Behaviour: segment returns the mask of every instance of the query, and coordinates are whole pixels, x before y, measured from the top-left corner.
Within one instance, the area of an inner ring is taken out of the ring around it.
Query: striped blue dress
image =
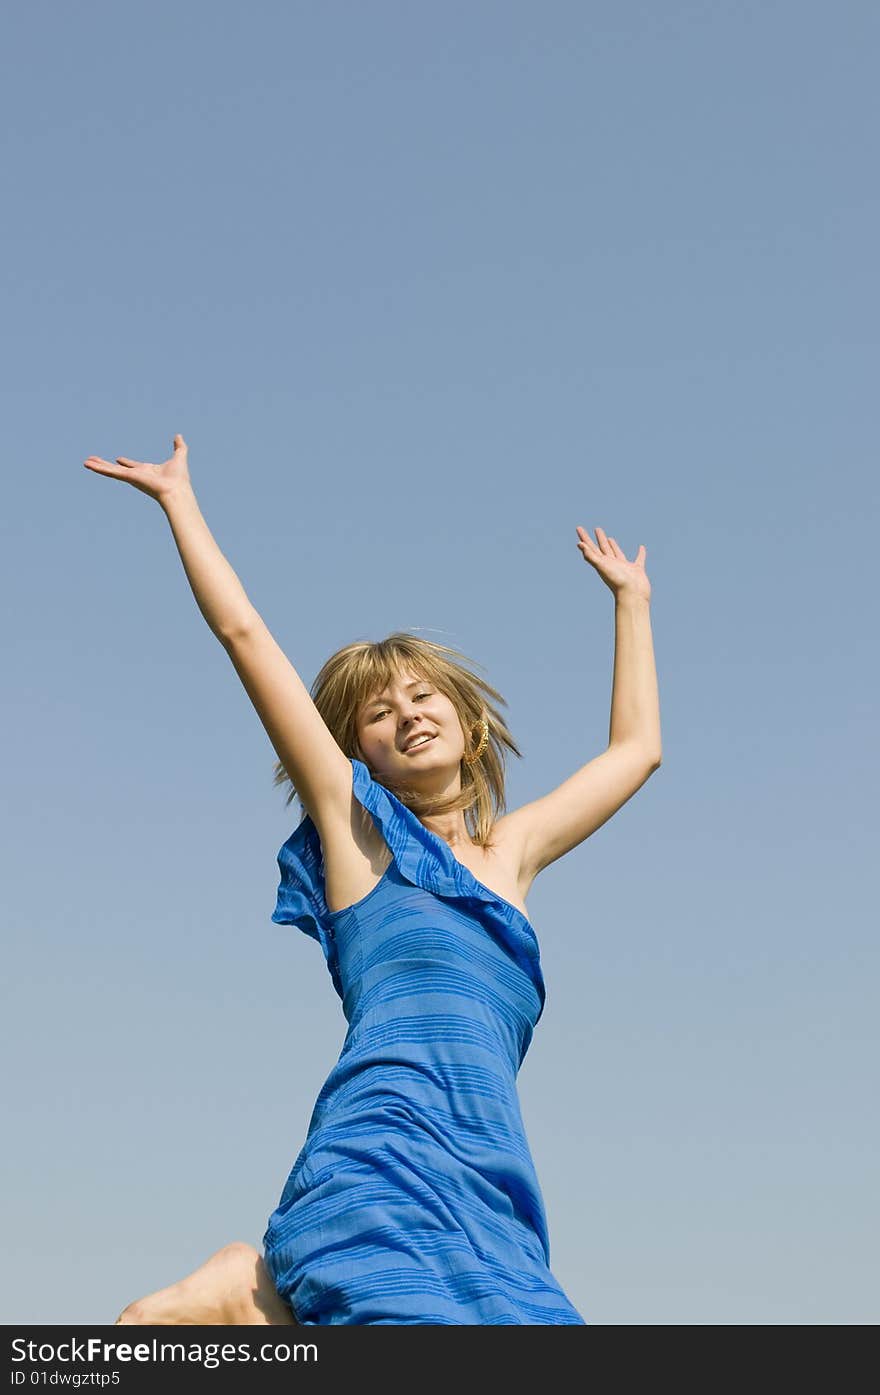
[[[333,913],[324,900],[323,856],[317,830],[306,816],[277,855],[281,876],[273,922],[294,925],[320,943],[348,1025],[340,1055],[318,1096],[305,1140],[263,1237],[265,1263],[280,1293],[301,1325],[504,1325],[585,1323],[550,1272],[546,1214],[518,1102],[516,1078],[544,1005],[545,992],[535,931],[522,912],[478,881],[441,840],[352,757],[353,793],[370,814],[394,856],[377,887],[352,906]]]

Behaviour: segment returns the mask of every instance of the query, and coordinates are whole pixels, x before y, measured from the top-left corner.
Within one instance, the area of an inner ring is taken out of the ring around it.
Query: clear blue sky
[[[509,808],[549,791],[608,742],[614,601],[576,546],[576,524],[614,534],[630,558],[645,543],[661,701],[664,765],[607,825],[536,879],[528,904],[541,944],[548,1004],[519,1077],[522,1110],[549,1214],[552,1269],[589,1324],[877,1322],[877,736],[878,7],[870,3],[336,3],[18,5],[5,16],[0,90],[3,138],[4,651],[4,980],[3,1322],[111,1323],[125,1303],[187,1273],[227,1240],[260,1241],[346,1027],[317,944],[273,923],[278,850],[299,817],[271,782],[274,752],[227,657],[198,612],[161,509],[136,490],[83,469],[88,454],[163,460],[182,431],[202,512],[254,603],[308,685],[329,653],[350,641],[412,628],[468,653],[501,692],[524,759],[509,768]]]

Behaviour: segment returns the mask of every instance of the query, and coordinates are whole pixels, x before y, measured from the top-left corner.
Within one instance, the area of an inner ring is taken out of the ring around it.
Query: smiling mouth
[[[420,739],[413,744],[403,747],[403,753],[406,754],[415,750],[420,749],[430,743],[435,739],[435,735],[430,735],[424,740]]]

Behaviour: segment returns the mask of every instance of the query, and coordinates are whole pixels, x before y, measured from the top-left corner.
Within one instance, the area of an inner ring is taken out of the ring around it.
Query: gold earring
[[[464,762],[469,765],[475,763],[484,752],[488,744],[488,723],[484,717],[471,728],[471,732],[478,727],[481,728],[481,734],[478,746],[469,757],[466,753],[463,757]]]

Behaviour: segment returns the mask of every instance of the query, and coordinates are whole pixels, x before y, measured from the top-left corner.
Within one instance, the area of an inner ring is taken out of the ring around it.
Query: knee
[[[114,1325],[149,1325],[149,1320],[146,1314],[144,1305],[138,1300],[126,1306],[116,1320]]]
[[[230,1243],[223,1247],[219,1253],[225,1260],[243,1269],[247,1268],[252,1270],[261,1258],[261,1253],[253,1246],[245,1242],[230,1242]]]

